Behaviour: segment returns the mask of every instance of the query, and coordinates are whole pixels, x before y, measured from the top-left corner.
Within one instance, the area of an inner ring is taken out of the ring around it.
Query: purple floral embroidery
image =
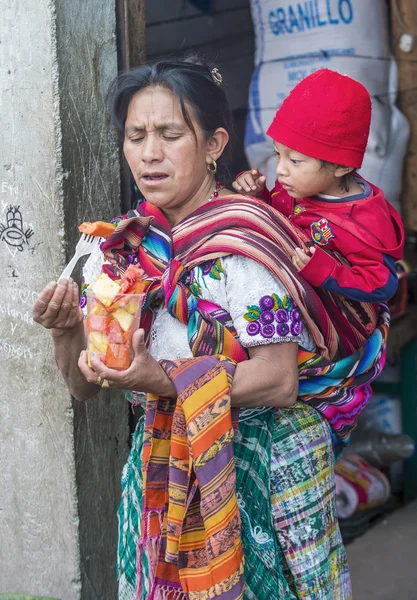
[[[284,337],[289,334],[290,329],[287,323],[278,323],[277,328],[277,333],[280,337]]]
[[[291,312],[291,320],[294,322],[299,322],[301,321],[301,317],[299,312],[297,308],[294,308]]]
[[[268,324],[266,325],[264,325],[261,329],[261,335],[265,338],[271,338],[273,337],[275,333],[275,329],[274,325]]]
[[[292,335],[295,336],[295,337],[300,335],[302,331],[303,327],[303,325],[301,321],[300,320],[298,321],[293,321],[291,324],[290,330]]]
[[[260,320],[262,324],[266,325],[271,324],[274,322],[275,316],[273,311],[271,310],[266,310],[260,314],[259,320]]]
[[[276,321],[279,323],[284,323],[288,322],[289,318],[289,315],[287,310],[283,308],[281,308],[276,311]]]
[[[203,271],[203,275],[207,276],[207,275],[214,279],[219,280],[221,279],[222,274],[224,274],[224,270],[221,262],[219,258],[205,262],[202,266]]]
[[[80,308],[83,309],[86,307],[87,303],[87,301],[86,292],[89,286],[85,282],[83,277],[81,287],[81,293],[79,303]]]
[[[247,311],[244,315],[245,320],[249,321],[245,331],[251,336],[261,335],[264,338],[268,339],[272,338],[276,335],[283,339],[287,336],[298,337],[303,330],[303,325],[300,313],[295,302],[287,294],[281,299],[277,294],[273,293],[272,295],[265,295],[260,298],[259,305],[251,305],[247,307]]]
[[[253,321],[248,324],[246,329],[248,334],[251,336],[254,336],[258,334],[261,328],[259,321]]]
[[[259,304],[261,308],[262,311],[270,311],[274,306],[275,302],[273,297],[268,295],[264,295],[259,301]]]
[[[217,259],[213,259],[206,262],[202,265],[203,273],[204,275],[208,275],[215,264]]]

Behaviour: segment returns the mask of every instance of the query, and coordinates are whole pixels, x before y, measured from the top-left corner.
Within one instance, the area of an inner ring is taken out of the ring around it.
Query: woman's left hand
[[[144,329],[140,329],[134,333],[132,340],[132,345],[134,353],[133,361],[128,369],[121,371],[109,368],[103,363],[99,359],[94,353],[90,354],[90,360],[91,368],[89,367],[87,359],[87,352],[83,351],[79,357],[78,366],[88,382],[97,384],[103,386],[103,381],[107,381],[104,386],[136,391],[167,397],[176,397],[176,391],[174,385],[160,365],[148,352],[145,345]]]

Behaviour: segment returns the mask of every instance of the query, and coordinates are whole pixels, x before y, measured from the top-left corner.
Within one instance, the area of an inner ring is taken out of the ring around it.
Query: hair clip
[[[222,76],[217,68],[213,68],[211,71],[211,74],[213,79],[217,86],[221,84],[223,80]]]

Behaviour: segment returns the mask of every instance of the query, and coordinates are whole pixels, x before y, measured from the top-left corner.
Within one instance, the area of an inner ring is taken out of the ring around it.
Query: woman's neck
[[[206,203],[209,199],[211,195],[215,190],[216,182],[213,177],[207,177],[202,183],[198,189],[187,199],[179,206],[172,208],[166,207],[160,210],[172,228],[176,225],[190,214]]]

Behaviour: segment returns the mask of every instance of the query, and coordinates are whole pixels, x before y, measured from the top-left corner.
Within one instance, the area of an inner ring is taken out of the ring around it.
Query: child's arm
[[[241,194],[256,197],[270,204],[271,202],[271,197],[266,185],[266,177],[256,169],[252,169],[252,170],[239,173],[232,185],[235,190]]]
[[[337,260],[327,253],[319,246],[311,247],[311,257],[298,248],[292,260],[300,275],[312,285],[341,295],[352,300],[375,303],[386,301],[394,295],[398,285],[398,277],[396,273],[394,258],[366,246],[355,252],[350,252],[343,253],[346,259],[350,262],[350,266],[340,264]]]

